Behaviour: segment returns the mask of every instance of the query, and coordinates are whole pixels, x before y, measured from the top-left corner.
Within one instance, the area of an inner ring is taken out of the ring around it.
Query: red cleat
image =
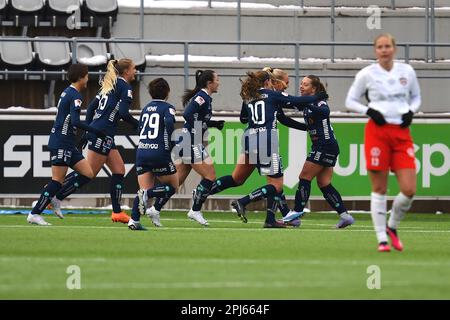
[[[114,222],[128,223],[130,219],[130,218],[127,214],[123,212],[117,213],[112,212],[111,219]]]
[[[378,252],[390,252],[390,248],[389,244],[385,243],[380,243],[378,246]]]
[[[403,245],[399,238],[395,229],[392,229],[388,227],[386,229],[388,235],[391,239],[391,243],[395,250],[402,251],[403,249]]]

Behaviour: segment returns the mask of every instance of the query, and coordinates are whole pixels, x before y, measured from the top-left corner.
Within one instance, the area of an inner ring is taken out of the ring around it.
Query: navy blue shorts
[[[258,162],[256,163],[256,167],[258,171],[261,176],[267,176],[275,178],[282,177],[283,175],[283,171],[282,160],[279,154],[273,154],[269,161],[262,161],[262,159],[258,159]]]
[[[148,152],[144,150],[138,149],[136,156],[136,169],[137,175],[141,175],[147,172],[150,172],[157,176],[171,175],[177,172],[176,168],[171,158],[170,153],[156,153]]]
[[[173,162],[171,161],[167,163],[151,163],[143,165],[136,165],[136,171],[138,176],[143,174],[147,172],[151,172],[152,173],[156,176],[162,176],[175,174],[177,171],[175,166]]]
[[[100,154],[107,156],[109,153],[111,149],[116,149],[115,142],[114,144],[114,139],[108,136],[104,138],[100,138],[89,134],[87,138],[88,140],[88,149]]]
[[[73,167],[75,164],[84,159],[83,155],[82,154],[79,150],[74,147],[70,148],[66,148],[50,149],[50,155],[51,165],[54,166],[64,166]]]
[[[177,143],[173,149],[174,156],[174,160],[178,162],[180,161],[185,164],[201,163],[201,162],[210,157],[209,153],[208,153],[206,148],[203,144],[189,145],[183,145],[183,143]]]
[[[324,167],[334,167],[337,161],[337,158],[339,154],[339,150],[328,149],[324,148],[320,148],[315,147],[317,148],[312,148],[312,149],[306,159],[308,161],[315,163]]]

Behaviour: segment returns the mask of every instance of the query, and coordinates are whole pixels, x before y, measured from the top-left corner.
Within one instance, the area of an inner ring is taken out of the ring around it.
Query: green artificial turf
[[[281,229],[262,229],[264,213],[249,213],[249,223],[244,224],[232,213],[203,213],[211,225],[207,228],[187,219],[184,212],[162,212],[163,228],[155,228],[146,216],[142,218],[142,223],[150,229],[146,232],[129,230],[124,224],[112,223],[108,215],[67,215],[64,221],[48,214],[44,218],[54,226],[42,227],[27,224],[25,215],[0,216],[0,299],[450,299],[450,215],[408,214],[398,230],[406,249],[402,252],[379,253],[369,214],[355,214],[356,224],[344,230],[334,230],[338,215],[327,213],[311,213],[304,217],[301,228]],[[70,265],[79,266],[81,289],[67,289],[67,280],[71,275],[66,271]],[[368,289],[367,282],[372,273],[367,272],[369,265],[380,267],[381,289]]]

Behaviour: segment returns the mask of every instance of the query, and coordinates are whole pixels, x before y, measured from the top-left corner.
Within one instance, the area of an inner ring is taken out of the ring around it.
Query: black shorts
[[[115,143],[114,142],[114,138],[108,136],[104,138],[100,138],[95,136],[96,135],[88,135],[88,149],[100,154],[103,155],[107,156],[109,153],[111,149],[116,149]]]
[[[84,159],[83,155],[82,154],[79,150],[74,147],[70,148],[66,148],[50,149],[50,155],[51,165],[54,166],[62,166],[73,167],[75,164]]]
[[[334,167],[337,161],[337,158],[339,154],[339,149],[331,149],[316,147],[317,148],[312,148],[312,149],[306,159],[308,161],[315,163],[324,167]]]

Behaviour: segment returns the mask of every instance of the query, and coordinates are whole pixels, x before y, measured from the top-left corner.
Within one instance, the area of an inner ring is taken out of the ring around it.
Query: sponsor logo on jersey
[[[128,90],[127,95],[129,98],[133,98],[132,90]]]
[[[81,99],[78,99],[74,100],[74,103],[75,107],[81,107],[82,103],[82,100]]]
[[[318,103],[318,107],[322,106],[323,105],[327,105],[326,101],[321,101]]]
[[[402,76],[399,80],[400,84],[404,86],[408,85],[407,84],[407,78],[403,77]]]
[[[169,110],[170,114],[175,115],[176,115],[176,113],[175,109],[171,108],[169,108]]]
[[[205,101],[201,96],[197,96],[194,101],[201,106],[202,105],[206,102]]]
[[[139,142],[138,147],[140,149],[158,149],[159,147],[159,145],[157,144],[151,144],[147,143]]]
[[[285,92],[282,92],[282,95],[287,97],[288,95],[289,97],[289,94]]]

